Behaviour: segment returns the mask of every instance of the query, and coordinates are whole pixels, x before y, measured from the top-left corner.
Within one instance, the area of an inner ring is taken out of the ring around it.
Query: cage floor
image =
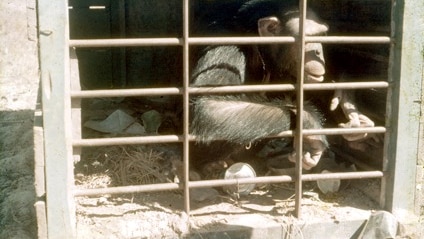
[[[292,184],[286,184],[274,185],[252,191],[251,195],[241,196],[237,199],[218,189],[219,194],[212,198],[201,201],[192,200],[190,217],[186,215],[183,209],[183,196],[181,192],[173,191],[154,193],[140,193],[132,195],[107,195],[100,197],[82,197],[76,198],[77,223],[77,238],[215,238],[350,238],[360,231],[361,226],[373,210],[379,210],[378,205],[369,192],[378,191],[379,185],[378,180],[360,180],[354,181],[346,188],[335,194],[325,195],[318,193],[313,183],[306,183],[302,203],[302,219],[297,219],[293,216],[294,202]],[[99,176],[95,180],[108,181]]]

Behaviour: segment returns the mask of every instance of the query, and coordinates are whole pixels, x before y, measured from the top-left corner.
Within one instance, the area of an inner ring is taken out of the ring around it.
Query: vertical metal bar
[[[296,123],[295,138],[296,164],[296,170],[295,193],[295,216],[300,219],[301,215],[302,186],[302,169],[303,147],[303,103],[304,99],[303,88],[304,77],[305,47],[305,34],[304,29],[307,5],[306,0],[299,0],[299,11],[300,15],[299,28],[299,35],[297,41],[298,47],[298,74],[296,88],[296,93],[297,97],[296,100],[297,110]]]
[[[38,0],[38,12],[41,78],[42,84],[43,122],[44,132],[44,150],[46,177],[46,193],[48,236],[50,239],[59,238],[75,238],[75,209],[74,200],[71,189],[74,185],[71,138],[72,140],[71,123],[70,73],[69,56],[69,36],[68,7],[67,0],[59,0],[55,1],[45,0]]]
[[[387,161],[383,167],[387,171],[388,177],[383,178],[383,185],[385,192],[384,204],[385,208],[393,213],[400,222],[405,223],[409,223],[416,220],[414,213],[415,205],[414,206],[415,182],[418,153],[419,121],[420,113],[420,95],[422,88],[422,75],[424,67],[423,59],[424,45],[423,37],[424,27],[424,1],[404,0],[393,0],[392,25],[392,37],[394,43],[391,48],[391,54],[389,74],[389,79],[391,86],[388,98],[389,103],[391,106],[387,115],[388,132],[387,143],[385,147]]]
[[[189,88],[189,40],[188,42],[189,34],[189,0],[183,0],[183,40],[184,38],[183,47],[183,122],[183,137],[184,135],[183,144],[183,149],[184,181],[184,205],[185,211],[189,216],[190,212],[190,206],[189,183],[188,185],[189,179]]]

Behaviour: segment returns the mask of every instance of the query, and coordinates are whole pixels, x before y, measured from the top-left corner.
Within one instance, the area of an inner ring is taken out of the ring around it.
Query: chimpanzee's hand
[[[302,165],[303,169],[308,170],[309,170],[317,165],[322,155],[327,147],[326,148],[326,143],[321,140],[320,136],[305,136],[304,139],[304,145],[302,161]],[[294,150],[289,156],[289,160],[293,162],[296,162],[296,153]]]
[[[352,93],[347,91],[341,90],[336,90],[333,97],[332,102],[331,100],[330,110],[333,111],[339,106],[340,106],[344,113],[346,117],[349,121],[346,123],[340,123],[339,126],[344,128],[367,127],[374,127],[374,122],[366,116],[357,110]],[[369,133],[361,133],[359,134],[346,134],[342,136],[349,141],[354,141],[366,139]]]
[[[352,113],[348,116],[350,120],[349,122],[345,123],[340,123],[339,126],[344,128],[365,127],[374,127],[374,122],[364,115],[359,112],[355,113]],[[349,141],[356,141],[365,139],[368,137],[368,133],[361,133],[359,134],[349,134],[343,135],[344,138]]]

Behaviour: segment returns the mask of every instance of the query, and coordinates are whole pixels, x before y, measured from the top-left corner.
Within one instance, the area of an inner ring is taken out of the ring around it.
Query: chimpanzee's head
[[[254,32],[260,36],[299,36],[299,12],[296,5],[293,6],[292,1],[259,0],[252,0],[240,9],[238,16],[238,24],[243,24],[245,30],[253,34]],[[272,45],[265,45],[261,46],[261,53],[267,65],[279,73],[283,81],[289,73],[290,76],[296,76],[298,59],[298,47],[294,44],[274,44]],[[305,48],[304,83],[317,83],[324,81],[325,67],[325,63],[322,44],[318,43],[306,43]],[[325,35],[328,30],[328,26],[320,21],[316,14],[308,9],[304,30],[306,36],[316,36]],[[248,21],[245,19],[251,17]]]
[[[287,12],[282,12],[280,16],[267,16],[258,20],[258,32],[260,36],[299,36],[299,11],[285,11]],[[305,74],[304,83],[315,83],[324,81],[325,67],[325,63],[322,44],[318,43],[306,43],[305,48],[305,67],[304,65]],[[287,72],[293,75],[296,75],[296,65],[298,61],[298,48],[294,45],[283,47],[280,45],[273,45],[269,47],[273,50],[267,52],[275,63],[276,62],[281,74],[282,73]],[[320,23],[316,15],[312,11],[308,11],[306,19],[304,32],[306,36],[315,36],[324,35],[328,29],[327,25]]]

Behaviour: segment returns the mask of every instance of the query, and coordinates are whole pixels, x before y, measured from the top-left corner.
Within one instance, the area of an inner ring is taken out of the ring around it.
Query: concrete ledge
[[[185,236],[185,238],[194,239],[205,239],[203,238],[214,239],[228,238],[237,239],[253,239],[276,238],[320,238],[331,239],[356,238],[361,232],[367,218],[343,221],[331,221],[319,223],[309,223],[305,221],[300,221],[293,219],[285,223],[276,221],[261,215],[247,214],[249,215],[230,215],[226,220],[221,223],[215,223],[195,232],[192,231],[189,235]]]

